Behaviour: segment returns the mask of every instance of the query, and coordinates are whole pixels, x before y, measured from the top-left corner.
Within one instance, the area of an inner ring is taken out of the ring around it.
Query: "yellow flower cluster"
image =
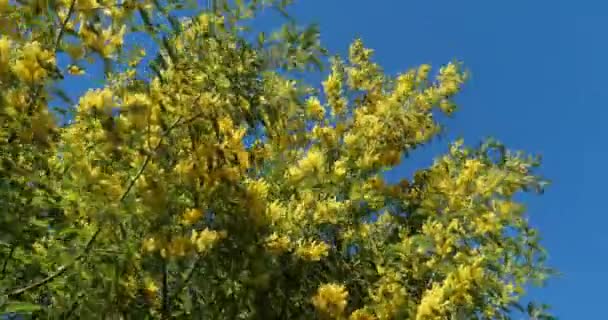
[[[290,241],[288,237],[279,235],[275,232],[266,238],[265,242],[265,246],[267,250],[273,254],[277,255],[283,253],[289,249],[290,245]]]
[[[1,34],[0,39],[0,77],[6,76],[5,75],[8,70],[10,66],[9,64],[11,44],[11,40],[6,36]]]
[[[153,237],[151,237],[144,240],[143,240],[142,244],[142,248],[144,251],[145,252],[151,253],[156,251],[159,250],[158,241]]]
[[[168,257],[177,258],[184,257],[189,252],[192,247],[192,243],[187,238],[182,236],[178,236],[171,239],[171,241],[165,246],[167,247],[160,249],[160,253],[162,257]]]
[[[288,178],[295,183],[307,177],[312,176],[316,176],[325,172],[324,168],[326,159],[324,153],[320,150],[315,148],[308,151],[303,158],[298,161],[297,165],[289,168],[288,173]]]
[[[318,202],[316,209],[313,216],[313,220],[317,223],[320,224],[324,223],[337,224],[339,220],[343,218],[345,206],[344,202],[339,202],[334,198],[330,198],[329,200],[323,201]]]
[[[328,77],[323,83],[324,90],[327,96],[328,102],[331,108],[333,115],[341,115],[346,112],[347,102],[343,96],[343,74],[341,70],[341,66],[337,63],[332,64],[332,71]]]
[[[194,224],[200,220],[200,219],[203,215],[202,211],[196,208],[192,208],[185,211],[182,216],[182,222],[187,225],[191,225]]]
[[[379,319],[389,319],[394,318],[401,310],[406,309],[409,296],[406,290],[402,285],[403,281],[400,277],[400,270],[395,271],[391,268],[385,268],[377,264],[378,273],[382,277],[375,283],[375,287],[370,292],[370,297],[373,302],[375,314]]]
[[[109,112],[111,108],[115,106],[114,93],[108,88],[104,88],[102,89],[97,89],[88,91],[80,98],[79,105],[81,112],[87,112],[92,110]]]
[[[295,254],[302,259],[309,261],[320,261],[322,258],[327,256],[329,252],[329,247],[326,243],[319,241],[307,241],[309,242],[299,243],[297,248]]]
[[[317,291],[316,295],[312,298],[312,302],[317,311],[324,315],[328,315],[334,318],[340,317],[343,313],[347,304],[348,292],[343,284],[329,283],[320,286]]]
[[[209,250],[221,239],[226,237],[226,233],[222,231],[220,232],[212,230],[206,228],[199,232],[193,231],[190,239],[191,243],[195,245],[196,249],[199,253],[203,253]]]
[[[83,42],[89,47],[100,54],[102,57],[106,58],[111,56],[123,42],[123,38],[126,31],[126,25],[124,25],[117,31],[110,28],[105,29],[100,32],[94,31],[88,28],[86,24],[82,24],[78,32]]]
[[[312,97],[307,100],[307,111],[309,115],[313,118],[317,120],[321,120],[324,118],[325,114],[325,110],[324,108],[317,97]]]
[[[460,190],[464,191],[473,181],[477,181],[476,177],[484,168],[484,164],[477,159],[467,159],[464,164],[464,167],[459,176],[456,180],[456,185]]]
[[[352,313],[351,314],[348,319],[351,320],[374,320],[377,318],[376,317],[365,310],[363,309],[359,309],[357,310],[356,310]]]
[[[153,301],[157,298],[159,289],[155,281],[148,277],[144,280],[144,292],[145,296],[149,301]]]
[[[146,253],[153,253],[159,251],[162,257],[183,257],[192,252],[193,249],[200,253],[204,253],[211,249],[220,239],[225,238],[227,233],[206,229],[200,231],[193,230],[190,239],[182,236],[173,237],[169,242],[159,241],[157,237],[151,237],[147,238],[142,241],[142,250]]]
[[[70,65],[68,68],[68,73],[72,75],[82,75],[86,72],[83,69],[75,65]]]
[[[49,75],[49,70],[55,68],[55,55],[50,51],[43,49],[40,43],[36,41],[25,43],[25,45],[21,48],[21,55],[12,68],[13,73],[23,82],[31,84],[39,83],[45,80]]]
[[[9,0],[0,0],[0,13],[7,12],[9,10],[10,6]]]
[[[435,283],[432,288],[426,291],[418,307],[416,315],[416,320],[434,319],[440,319],[444,317],[454,310],[450,308],[466,305],[472,305],[475,286],[484,280],[484,272],[478,261],[471,265],[460,265],[457,270],[449,274],[443,283]]]

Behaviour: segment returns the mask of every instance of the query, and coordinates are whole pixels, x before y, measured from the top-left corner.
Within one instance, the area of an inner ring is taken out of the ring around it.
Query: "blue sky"
[[[475,145],[484,137],[492,136],[507,144],[511,148],[543,155],[542,173],[553,182],[544,195],[526,197],[532,223],[540,229],[544,244],[550,255],[549,263],[564,274],[559,278],[552,279],[546,288],[531,291],[532,298],[551,304],[556,315],[561,319],[598,319],[608,284],[608,233],[603,232],[608,218],[601,194],[604,181],[608,181],[608,172],[603,165],[608,162],[604,137],[608,138],[608,129],[602,125],[608,115],[608,27],[608,1],[513,0],[507,1],[399,0],[353,1],[301,0],[290,11],[302,22],[316,22],[320,24],[323,43],[334,53],[346,54],[349,43],[356,37],[361,37],[366,45],[376,50],[376,58],[391,75],[426,62],[436,67],[455,59],[461,60],[473,75],[458,100],[460,108],[453,119],[447,121],[448,137],[464,137],[467,144]],[[427,148],[416,153],[392,173],[390,180],[408,174],[414,168],[429,165],[435,156],[446,150],[448,140],[435,142]],[[93,84],[82,79],[68,84],[73,94]]]
[[[425,62],[437,66],[454,59],[462,60],[473,74],[459,100],[460,109],[452,120],[447,121],[449,137],[463,136],[468,144],[477,144],[483,137],[494,136],[512,148],[539,154],[543,157],[542,173],[553,183],[544,195],[526,197],[532,223],[539,228],[550,257],[549,263],[563,273],[561,277],[552,279],[545,288],[530,291],[531,297],[552,305],[555,314],[561,319],[600,319],[605,298],[604,289],[608,287],[608,233],[604,231],[608,221],[608,213],[601,194],[608,177],[606,168],[608,127],[602,125],[608,114],[608,1],[532,1],[526,0],[492,1],[411,0],[343,1],[305,0],[293,7],[295,15],[303,22],[318,22],[321,27],[323,43],[333,52],[345,53],[350,41],[359,35],[369,47],[376,49],[376,58],[391,74]],[[446,149],[447,140],[434,142],[430,147],[415,154],[392,174],[403,176],[417,166],[430,164],[433,157]]]

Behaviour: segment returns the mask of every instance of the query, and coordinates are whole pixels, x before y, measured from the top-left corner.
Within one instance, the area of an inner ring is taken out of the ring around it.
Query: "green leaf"
[[[10,301],[3,306],[2,307],[2,312],[5,313],[31,313],[37,311],[41,309],[41,306],[40,306],[36,304],[32,304],[27,302],[11,301]]]
[[[264,32],[260,32],[258,35],[257,39],[257,43],[260,48],[263,47],[266,39],[265,38],[265,34]]]

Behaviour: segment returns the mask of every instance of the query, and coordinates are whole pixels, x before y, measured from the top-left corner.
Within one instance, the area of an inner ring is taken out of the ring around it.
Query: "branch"
[[[25,287],[14,289],[7,293],[8,297],[19,295],[25,292],[42,286],[52,281],[64,273],[75,264],[86,256],[90,250],[101,230],[101,226],[99,226],[92,237],[87,243],[83,251],[71,262],[61,266],[52,274],[44,278]],[[153,155],[158,149],[162,143],[162,138],[166,137],[173,129],[179,125],[189,123],[199,117],[203,113],[199,113],[181,124],[182,117],[179,117],[164,133],[154,151],[147,156],[142,166],[136,175],[131,181],[129,185],[121,197],[120,202],[124,201],[137,180],[142,174]]]
[[[83,298],[84,294],[80,293],[77,297],[76,301],[73,303],[68,311],[65,315],[60,318],[64,319],[69,319],[74,312],[77,308],[81,299]]]
[[[162,144],[162,138],[166,137],[170,132],[172,130],[178,125],[181,120],[181,116],[173,123],[161,137],[161,139],[152,152],[147,155],[140,169],[130,182],[120,199],[121,202],[125,200],[131,189],[132,189],[136,182],[141,176],[146,168],[152,157]]]
[[[29,290],[37,288],[46,284],[50,282],[56,278],[61,275],[67,270],[83,258],[90,250],[94,242],[101,231],[101,227],[99,226],[91,238],[87,243],[84,249],[73,261],[68,264],[60,266],[55,272],[48,276],[40,280],[22,288],[14,289],[10,292],[8,294],[9,297],[19,295]]]
[[[193,262],[191,266],[188,270],[182,282],[177,288],[174,292],[170,299],[171,301],[175,299],[187,285],[190,281],[193,276],[194,272],[195,271],[203,256],[199,254],[195,260]]]
[[[12,244],[8,255],[5,260],[4,260],[1,274],[0,279],[4,279],[6,274],[6,269],[9,261],[12,257],[16,248],[16,244]]]
[[[68,22],[72,15],[75,7],[76,1],[77,0],[72,0],[72,1],[68,10],[68,12],[63,22],[62,23],[55,45],[55,51],[57,51],[59,47]]]
[[[162,278],[162,308],[161,315],[162,319],[168,319],[170,315],[170,304],[168,291],[168,276],[167,263],[166,259],[163,259],[162,264],[162,273],[163,271]]]

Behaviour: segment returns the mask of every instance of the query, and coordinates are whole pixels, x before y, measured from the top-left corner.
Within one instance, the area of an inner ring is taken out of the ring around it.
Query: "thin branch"
[[[171,297],[171,301],[175,299],[188,284],[192,278],[194,274],[194,271],[197,269],[198,265],[202,260],[203,256],[199,254],[190,267],[187,272],[182,282],[176,289]]]
[[[29,290],[35,289],[48,283],[64,273],[64,272],[86,256],[86,255],[90,250],[94,242],[101,231],[101,227],[99,226],[91,238],[87,243],[84,249],[73,261],[68,264],[59,267],[55,272],[41,280],[21,288],[15,289],[8,293],[8,296],[15,296],[23,293]]]
[[[162,273],[163,271],[162,278],[162,308],[161,315],[162,319],[168,319],[170,315],[170,305],[168,283],[168,276],[167,263],[166,259],[162,259]]]
[[[77,308],[78,308],[80,300],[83,298],[84,294],[80,293],[77,298],[75,302],[73,303],[68,311],[65,315],[60,318],[64,319],[69,319]]]
[[[55,51],[57,51],[59,47],[67,25],[73,13],[75,8],[76,0],[72,0],[72,1],[68,10],[68,12],[63,22],[62,23],[55,45]]]
[[[92,237],[87,243],[84,250],[70,263],[61,266],[53,273],[43,279],[21,288],[14,289],[7,293],[8,297],[18,295],[30,290],[40,287],[52,281],[67,271],[71,267],[86,256],[90,250],[101,230],[101,226],[99,226]],[[181,124],[182,117],[179,117],[165,132],[162,136],[158,144],[153,152],[149,154],[137,174],[132,180],[120,199],[121,203],[125,199],[137,180],[142,174],[153,155],[158,149],[162,143],[162,138],[167,136],[177,126],[189,123],[199,117],[203,113],[199,113]]]
[[[16,244],[12,244],[8,255],[5,260],[4,260],[1,274],[0,279],[4,279],[6,274],[6,270],[8,263],[12,257],[16,248]]]
[[[121,202],[124,201],[135,184],[136,182],[141,176],[155,153],[160,147],[162,143],[162,138],[166,137],[180,122],[182,118],[180,117],[173,123],[161,137],[159,142],[154,149],[154,150],[147,155],[140,169],[134,177],[130,182],[120,199]]]

